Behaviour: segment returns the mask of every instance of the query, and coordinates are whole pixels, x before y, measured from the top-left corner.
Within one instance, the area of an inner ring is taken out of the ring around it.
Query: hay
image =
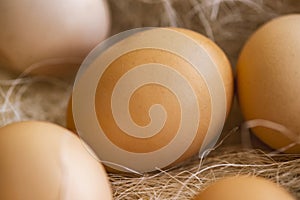
[[[288,13],[300,13],[300,2],[291,0],[279,0],[275,1],[269,0],[137,0],[110,0],[110,7],[113,12],[112,19],[112,34],[132,28],[147,26],[175,26],[187,28],[202,33],[216,42],[226,53],[234,67],[240,50],[246,40],[259,26],[273,18]]]
[[[119,174],[109,174],[115,199],[171,199],[189,199],[215,180],[227,176],[241,174],[252,174],[267,178],[281,185],[287,189],[300,200],[300,155],[267,154],[261,150],[249,149],[244,149],[240,144],[239,130],[234,129],[234,133],[228,131],[241,124],[241,116],[235,103],[234,108],[228,120],[224,132],[224,142],[217,148],[210,153],[208,157],[200,160],[196,157],[175,168],[164,170],[158,169],[158,172],[142,176],[130,177]],[[269,0],[164,0],[108,0],[112,11],[112,34],[136,27],[151,26],[177,26],[191,29],[206,35],[217,43],[225,52],[228,56],[234,69],[239,52],[247,38],[261,25],[267,21],[277,16],[289,13],[300,13],[300,1],[286,0],[273,1]],[[65,113],[72,87],[71,82],[66,82],[51,78],[39,77],[17,77],[9,72],[1,70],[0,93],[0,126],[16,121],[33,119],[50,121],[65,126]],[[261,143],[257,147],[262,148]],[[229,132],[230,136],[226,137]]]
[[[280,154],[268,155],[259,150],[234,148],[223,148],[216,150],[208,157],[203,160],[193,159],[177,168],[168,170],[161,170],[157,173],[134,178],[115,174],[110,174],[110,178],[114,191],[114,197],[119,200],[128,199],[126,200],[147,199],[155,200],[166,199],[170,200],[179,199],[190,199],[199,192],[211,183],[223,177],[241,175],[255,175],[267,178],[284,187],[292,193],[299,200],[300,194],[299,188],[300,184],[300,167],[300,155],[284,155]]]
[[[57,79],[46,77],[20,77],[20,78],[0,80],[0,125],[3,126],[12,122],[28,120],[38,120],[49,121],[65,126],[65,112],[69,98],[71,93],[72,85]]]

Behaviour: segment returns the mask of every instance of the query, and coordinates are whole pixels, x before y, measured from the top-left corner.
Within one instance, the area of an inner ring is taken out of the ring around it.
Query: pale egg
[[[74,75],[76,71],[85,57],[89,52],[93,48],[100,42],[107,37],[110,27],[110,19],[108,6],[105,0],[46,0],[42,1],[36,0],[25,0],[21,1],[15,0],[1,0],[0,5],[0,65],[20,73],[26,71],[32,74],[53,75],[62,77]]]

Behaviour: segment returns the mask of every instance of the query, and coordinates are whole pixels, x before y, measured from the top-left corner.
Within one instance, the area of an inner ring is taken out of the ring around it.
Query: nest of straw
[[[223,177],[240,174],[255,175],[267,178],[283,186],[300,200],[300,155],[272,154],[260,149],[267,149],[260,144],[256,145],[257,149],[253,148],[249,149],[244,148],[240,141],[240,132],[238,126],[243,122],[236,102],[224,128],[223,141],[204,158],[195,157],[171,169],[165,170],[158,169],[157,172],[140,176],[131,176],[110,173],[109,175],[115,199],[126,199],[130,200],[143,199],[190,199],[209,184]],[[290,13],[300,13],[300,1],[285,0],[164,0],[108,0],[112,15],[112,35],[131,28],[150,26],[175,26],[187,28],[199,32],[215,41],[225,52],[231,62],[234,71],[238,55],[245,41],[259,26],[275,17]],[[9,72],[1,69],[0,78],[0,126],[16,121],[35,119],[49,121],[65,126],[65,112],[72,89],[72,83],[44,77],[17,77]]]
[[[214,150],[210,155],[204,159],[200,159],[195,158],[184,163],[176,168],[166,170],[160,170],[156,173],[133,178],[115,174],[110,174],[110,178],[114,191],[114,195],[115,199],[125,199],[129,200],[146,199],[191,199],[207,186],[217,180],[228,176],[245,175],[255,175],[269,179],[285,188],[293,194],[299,200],[300,194],[299,188],[300,180],[299,173],[300,175],[300,155],[266,154],[260,150],[235,148],[229,147]]]

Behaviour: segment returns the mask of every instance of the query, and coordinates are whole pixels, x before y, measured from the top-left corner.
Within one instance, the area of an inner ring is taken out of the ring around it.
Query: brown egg
[[[0,167],[0,199],[4,199],[15,200],[19,199],[26,200],[40,199],[47,200],[81,200],[85,199],[94,200],[103,199],[107,200],[112,199],[112,194],[106,173],[101,164],[95,159],[89,153],[81,140],[69,131],[59,126],[46,122],[28,121],[10,124],[0,129],[0,158],[1,162]]]
[[[286,134],[262,127],[252,128],[253,131],[256,136],[272,148],[277,149],[288,146],[293,143],[298,144],[285,151],[291,153],[300,153],[299,137],[300,135],[300,95],[299,91],[300,79],[300,14],[295,14],[276,18],[267,23],[257,30],[249,39],[246,43],[239,57],[237,68],[237,79],[239,103],[245,120],[260,119],[268,120],[280,124],[295,134],[288,137]]]
[[[0,64],[14,71],[21,72],[28,70],[33,74],[52,75],[63,77],[74,74],[89,51],[107,36],[110,24],[109,11],[105,0],[79,0],[75,1],[69,0],[55,0],[49,1],[29,0],[17,1],[19,0],[2,0],[0,3],[0,25],[1,29],[0,34]]]
[[[128,171],[127,168],[140,172],[147,172],[171,166],[183,161],[199,152],[203,152],[215,144],[222,130],[227,115],[230,109],[233,93],[233,81],[231,67],[223,51],[214,43],[200,34],[189,30],[176,28],[154,28],[146,29],[132,30],[113,37],[96,48],[86,59],[78,76],[73,90],[72,113],[68,113],[70,129],[74,117],[77,130],[79,134],[94,150],[100,159],[115,164],[107,164],[111,168],[122,171]]]
[[[266,179],[252,176],[238,176],[232,177],[224,178],[213,183],[196,196],[193,200],[296,200],[288,192],[281,187],[270,181]]]

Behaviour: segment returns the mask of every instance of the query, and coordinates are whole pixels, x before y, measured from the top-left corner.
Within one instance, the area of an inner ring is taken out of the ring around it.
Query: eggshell
[[[300,14],[294,14],[280,17],[272,20],[261,27],[250,37],[243,48],[238,61],[237,70],[237,79],[239,103],[243,114],[246,120],[257,119],[262,119],[281,124],[296,134],[294,138],[299,138],[300,130],[300,95],[299,91],[300,79]],[[272,148],[277,149],[284,147],[294,142],[300,141],[293,141],[282,133],[269,129],[261,127],[253,128],[254,134],[260,139]],[[286,151],[290,153],[300,153],[300,145],[298,144]]]
[[[77,76],[73,92],[72,110],[73,114],[69,112],[67,121],[72,122],[74,117],[75,126],[79,134],[94,150],[99,158],[113,164],[106,164],[111,168],[121,171],[128,171],[128,168],[140,172],[147,172],[175,165],[200,152],[201,153],[215,144],[222,130],[225,119],[230,109],[233,92],[233,81],[231,67],[223,51],[214,43],[200,34],[189,30],[176,28],[149,28],[147,29],[132,30],[113,37],[100,45],[89,55],[83,64]],[[68,127],[72,128],[72,123],[69,123]]]
[[[83,60],[90,50],[106,37],[109,31],[110,25],[109,9],[105,0],[54,0],[50,1],[28,0],[19,1],[17,0],[2,0],[0,3],[0,64],[18,72],[23,72],[29,69],[31,74],[54,75],[62,77],[67,76],[74,75]]]
[[[72,96],[69,100],[67,108],[66,121],[67,127],[65,127],[74,133],[77,133],[76,128],[76,126],[74,122],[72,110]]]
[[[112,194],[106,173],[101,164],[95,160],[83,145],[84,143],[69,131],[61,127],[47,122],[28,121],[10,124],[0,129],[0,161],[0,199],[4,199],[15,200],[19,199],[26,200],[40,199],[47,200],[80,200],[85,199],[94,200],[103,199],[107,200],[112,199]]]
[[[238,176],[234,177],[230,177],[219,180],[209,186],[202,192],[195,197],[194,200],[242,200],[240,199],[247,200],[296,200],[288,192],[281,187],[270,181],[266,179],[252,176]]]

